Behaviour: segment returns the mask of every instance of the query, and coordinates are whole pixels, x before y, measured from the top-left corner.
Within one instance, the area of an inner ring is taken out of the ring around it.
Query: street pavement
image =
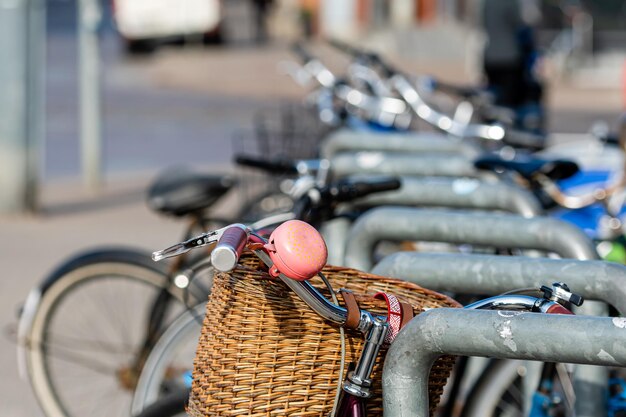
[[[255,113],[261,109],[281,101],[302,99],[304,91],[283,75],[277,73],[276,64],[283,59],[293,59],[280,41],[260,49],[242,41],[229,46],[211,46],[166,47],[151,56],[131,58],[123,53],[119,40],[112,31],[106,31],[102,45],[104,117],[104,188],[96,194],[84,189],[80,181],[79,146],[77,129],[76,44],[74,33],[58,21],[66,14],[58,12],[50,27],[48,42],[47,94],[47,137],[41,196],[42,209],[39,215],[0,217],[0,262],[4,275],[0,285],[0,416],[23,417],[41,415],[27,383],[19,378],[16,365],[14,332],[17,308],[29,291],[57,264],[79,250],[105,244],[128,244],[154,250],[175,242],[181,231],[181,224],[150,212],[144,205],[144,188],[158,171],[168,166],[190,164],[212,172],[229,172],[233,146],[232,139],[241,129],[250,130]],[[612,122],[622,107],[620,91],[578,90],[559,84],[550,89],[550,121],[552,130],[574,133],[585,132],[594,120],[602,119]],[[449,80],[474,81],[463,73],[463,66],[452,63],[414,62],[398,57],[393,57],[403,68],[417,72],[434,74]],[[332,67],[340,68],[346,60],[322,45],[316,45],[313,50],[323,55]]]

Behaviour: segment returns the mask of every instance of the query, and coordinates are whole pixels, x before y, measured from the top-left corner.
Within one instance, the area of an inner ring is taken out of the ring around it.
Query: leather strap
[[[414,316],[414,312],[413,307],[410,303],[400,302],[401,311],[402,317],[400,328],[401,330]]]
[[[347,319],[344,327],[348,329],[357,329],[360,322],[360,309],[353,293],[346,289],[340,289],[339,292],[342,295],[347,312]]]
[[[384,341],[389,344],[394,340],[401,328],[405,326],[414,316],[413,308],[409,303],[401,302],[394,295],[383,292],[379,292],[374,295],[374,298],[383,299],[386,301],[388,308],[388,317],[389,329]]]

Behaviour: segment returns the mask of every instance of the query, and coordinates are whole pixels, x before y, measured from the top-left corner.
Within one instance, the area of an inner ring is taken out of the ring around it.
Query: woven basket
[[[327,417],[331,411],[339,377],[341,349],[339,330],[319,317],[282,282],[270,278],[257,258],[251,255],[244,255],[237,269],[229,274],[216,273],[194,362],[193,383],[187,413],[193,417],[234,416],[286,416]],[[361,308],[383,314],[387,311],[385,302],[370,297],[378,291],[386,291],[413,305],[416,315],[424,308],[455,307],[461,306],[448,297],[399,280],[381,277],[346,268],[327,267],[323,270],[334,289],[347,288],[354,292]],[[436,407],[454,362],[453,357],[442,357],[433,366],[430,376],[430,398],[431,416]],[[382,414],[381,376],[383,351],[379,357],[373,373],[373,396],[368,402],[368,415],[377,416]],[[348,332],[346,346],[347,362],[357,361],[362,343],[362,335]],[[328,293],[318,277],[310,282],[328,296]]]

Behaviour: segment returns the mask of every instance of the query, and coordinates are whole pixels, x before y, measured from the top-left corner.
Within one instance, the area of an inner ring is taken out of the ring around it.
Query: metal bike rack
[[[486,210],[495,210],[516,213],[525,217],[534,217],[542,214],[543,210],[537,198],[530,192],[513,184],[496,181],[486,181],[472,178],[418,177],[403,177],[401,189],[393,191],[376,193],[356,201],[352,205],[359,206],[407,205],[430,207],[462,208]]]
[[[542,213],[542,208],[534,195],[528,191],[514,185],[497,181],[487,181],[470,178],[419,177],[401,177],[402,186],[399,190],[374,194],[351,204],[355,206],[377,206],[390,205],[461,208],[485,210],[496,210],[516,213],[526,217],[534,217]],[[345,239],[351,224],[349,220],[344,218],[337,218],[325,223],[321,230],[329,249],[328,263],[333,264],[341,264],[344,259]]]
[[[586,299],[599,300],[614,306],[622,315],[626,316],[626,266],[619,264],[593,260],[583,261],[567,259],[532,258],[515,256],[475,255],[453,254],[434,254],[411,252],[400,252],[386,257],[372,269],[372,273],[402,279],[436,291],[448,291],[459,294],[467,294],[478,293],[486,295],[495,295],[521,288],[538,288],[556,281],[565,282],[575,293],[583,295]]]
[[[357,219],[346,238],[345,266],[368,271],[373,267],[371,257],[377,243],[384,240],[399,241],[409,240],[479,245],[490,247],[525,249],[533,249],[556,253],[562,257],[582,260],[598,259],[593,243],[580,229],[563,221],[547,217],[525,218],[517,215],[394,207],[382,207],[373,209]]]
[[[492,357],[496,358],[584,364],[606,366],[626,366],[626,321],[621,318],[610,318],[523,313],[440,308],[424,312],[413,319],[400,333],[388,351],[385,361],[382,380],[384,417],[402,417],[407,416],[428,417],[428,376],[432,365],[436,358],[444,354]],[[603,415],[596,409],[596,416]]]
[[[559,220],[545,217],[528,218],[507,214],[463,213],[465,212],[391,207],[381,207],[370,211],[359,218],[351,229],[346,240],[345,265],[362,270],[370,270],[372,266],[371,255],[377,243],[384,240],[400,241],[405,240],[424,241],[479,245],[491,247],[541,250],[558,254],[562,257],[583,260],[598,259],[593,243],[582,231],[574,226]],[[603,400],[608,374],[605,368],[579,366],[576,370],[575,385],[577,392],[576,412],[578,417],[590,417],[601,415],[605,406]],[[606,304],[595,302],[587,302],[579,311],[583,314],[598,316],[605,316],[609,313]]]
[[[344,129],[329,134],[323,141],[320,150],[320,155],[324,158],[330,158],[341,152],[372,151],[378,151],[412,153],[426,152],[431,153],[441,153],[463,155],[469,158],[475,157],[482,153],[478,147],[466,140],[450,137],[440,133],[431,132],[409,133],[396,133],[384,132],[380,133],[362,132]]]
[[[461,155],[434,153],[414,154],[398,153],[388,153],[377,151],[361,151],[361,152],[337,154],[330,159],[331,173],[335,179],[357,174],[379,174],[409,176],[433,176],[456,177],[487,177],[493,174],[477,170],[474,166],[472,159]]]

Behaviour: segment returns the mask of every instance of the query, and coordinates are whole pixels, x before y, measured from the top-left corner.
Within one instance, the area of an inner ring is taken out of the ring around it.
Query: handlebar
[[[380,57],[380,55],[375,52],[355,47],[337,39],[329,39],[328,43],[336,49],[357,59],[366,61],[379,67],[385,77],[390,77],[399,72]]]
[[[429,76],[429,80],[432,88],[445,93],[454,95],[462,98],[469,99],[486,96],[487,92],[483,89],[469,86],[462,86],[450,84],[433,78]]]
[[[374,64],[378,64],[381,60],[380,56],[375,52],[361,48],[356,47],[344,42],[337,39],[328,39],[327,42],[333,47],[338,50],[359,60],[364,61],[370,62]]]
[[[362,180],[342,180],[334,184],[332,184],[321,192],[323,198],[331,198],[336,202],[347,202],[375,193],[399,189],[402,184],[400,179],[396,177],[383,177],[374,179]]]
[[[329,301],[314,287],[307,281],[292,279],[277,270],[271,254],[280,243],[274,238],[269,246],[266,240],[251,233],[247,227],[241,224],[234,224],[221,229],[204,234],[195,239],[197,247],[212,243],[215,239],[208,241],[203,237],[219,235],[218,243],[211,256],[214,267],[224,273],[234,269],[245,246],[249,243],[257,244],[250,247],[255,253],[270,269],[272,275],[277,276],[305,302],[314,311],[322,317],[340,325],[345,325],[347,318],[347,310]],[[490,298],[466,307],[472,309],[516,309],[520,310],[554,313],[565,313],[562,309],[557,308],[554,300],[534,297],[514,295],[503,295]],[[360,311],[360,322],[357,328],[364,333],[370,330],[375,322],[385,321],[387,317],[380,317],[365,311]],[[172,253],[165,255],[166,251],[155,252],[152,257],[156,260],[177,255]],[[282,264],[285,259],[279,257]],[[287,233],[281,236],[288,236],[291,234]]]
[[[211,253],[211,263],[218,271],[225,272],[231,271],[235,268],[249,238],[250,231],[245,225],[237,224],[226,229]]]
[[[506,294],[481,300],[466,306],[465,309],[488,310],[519,310],[551,314],[573,314],[571,311],[555,301],[528,295],[521,295]]]
[[[271,160],[247,155],[240,154],[235,156],[235,164],[258,169],[271,174],[297,174],[298,172],[297,163],[292,160],[284,159],[275,159]]]
[[[356,58],[360,57],[365,52],[361,49],[359,49],[345,42],[339,40],[335,38],[327,39],[327,41],[331,46],[340,51],[344,53],[352,56]]]
[[[307,63],[314,60],[315,58],[303,47],[301,43],[297,42],[291,46],[291,48],[292,52],[296,55],[305,63]]]

